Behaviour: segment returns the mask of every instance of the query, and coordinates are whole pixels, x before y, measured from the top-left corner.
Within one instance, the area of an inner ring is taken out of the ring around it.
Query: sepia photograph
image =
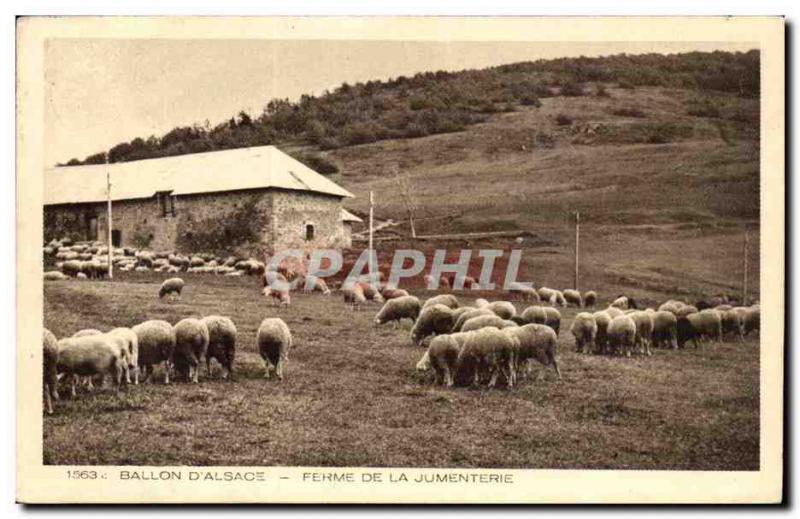
[[[570,476],[601,477],[611,493],[588,493],[586,500],[659,501],[657,487],[637,497],[614,488],[613,474],[647,483],[658,474],[703,478],[752,477],[770,491],[729,491],[746,501],[781,495],[783,347],[783,20],[779,18],[721,19],[553,19],[463,20],[392,18],[240,19],[240,33],[216,19],[18,19],[18,282],[25,275],[18,352],[32,351],[21,335],[42,340],[42,348],[18,363],[19,430],[32,439],[17,470],[42,470],[54,484],[90,484],[124,493],[86,496],[21,491],[33,502],[137,501],[164,502],[197,491],[197,503],[220,499],[199,493],[201,482],[238,502],[280,502],[245,489],[293,487],[292,502],[336,501],[363,502],[469,502],[472,487],[489,502],[529,502],[538,498],[525,478],[547,474],[565,490]],[[373,486],[412,492],[416,484],[426,489],[408,497],[368,495]],[[713,499],[711,479],[689,500]],[[631,30],[630,40],[609,37],[614,28]],[[435,496],[436,488],[459,489],[456,496]]]

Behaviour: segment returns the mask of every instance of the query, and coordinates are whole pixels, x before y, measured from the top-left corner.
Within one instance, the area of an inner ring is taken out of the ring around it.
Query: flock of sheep
[[[102,384],[108,379],[118,391],[123,383],[130,384],[133,372],[133,383],[138,385],[141,377],[143,382],[148,382],[154,371],[154,366],[163,364],[165,383],[169,383],[170,372],[174,370],[187,381],[198,383],[200,362],[204,357],[208,376],[212,375],[211,359],[216,359],[224,371],[221,377],[232,380],[237,340],[237,329],[230,317],[211,315],[200,318],[186,318],[173,325],[163,320],[149,320],[129,328],[121,327],[104,332],[94,329],[83,329],[71,336],[59,340],[46,328],[43,333],[43,357],[45,406],[48,413],[53,413],[52,400],[59,400],[58,386],[60,381],[69,385],[72,396],[76,397],[76,386],[81,378],[91,390],[95,377]],[[286,323],[281,318],[266,318],[261,322],[256,335],[258,350],[264,362],[264,376],[268,379],[273,369],[278,379],[283,380],[282,369],[292,345],[292,335]],[[178,278],[164,281],[159,291],[159,296],[180,294],[184,282]]]
[[[512,387],[519,375],[529,373],[533,359],[552,367],[560,378],[556,354],[561,315],[557,307],[532,305],[519,313],[510,301],[489,302],[478,298],[473,306],[461,306],[454,296],[447,294],[432,297],[423,303],[415,296],[404,294],[387,300],[375,318],[375,324],[399,323],[406,319],[413,322],[409,340],[414,344],[427,346],[427,350],[416,366],[421,371],[433,369],[436,383],[448,385],[477,385],[485,381],[492,388],[501,375],[508,387]],[[745,335],[760,328],[760,305],[734,307],[725,301],[698,302],[697,306],[674,300],[667,301],[658,308],[637,309],[634,298],[620,296],[605,309],[594,312],[579,312],[569,328],[574,338],[577,352],[629,356],[638,352],[651,356],[651,346],[676,349],[692,341],[696,349],[702,340],[709,339],[721,342],[725,335],[733,335],[743,341]],[[595,306],[597,299],[595,292],[588,292],[582,296],[578,291],[524,288],[525,299],[543,300],[562,306]]]
[[[499,379],[512,388],[519,378],[530,373],[533,360],[552,368],[560,379],[556,346],[561,326],[561,312],[555,307],[593,308],[598,302],[597,293],[513,285],[509,291],[511,298],[536,303],[519,312],[511,301],[476,300],[472,306],[463,306],[453,294],[436,295],[424,301],[404,290],[384,284],[381,276],[362,278],[349,288],[340,289],[344,302],[356,309],[371,301],[382,305],[374,319],[375,326],[390,323],[397,327],[405,320],[411,321],[410,343],[428,348],[416,366],[419,371],[433,370],[435,383],[449,386],[496,385]],[[201,359],[205,359],[208,376],[212,376],[211,359],[216,359],[224,370],[223,378],[232,379],[238,329],[229,317],[213,315],[200,318],[185,318],[174,325],[162,320],[150,320],[129,328],[116,328],[106,333],[90,328],[59,340],[49,331],[44,331],[44,388],[47,410],[51,413],[59,381],[69,385],[74,397],[79,378],[91,388],[94,377],[102,383],[108,378],[117,389],[124,383],[139,383],[140,374],[145,382],[152,376],[154,365],[163,364],[167,384],[172,371],[197,384]],[[657,308],[638,309],[634,299],[621,295],[603,310],[578,312],[570,328],[577,352],[629,356],[634,353],[651,354],[651,346],[677,349],[691,339],[696,349],[704,338],[721,341],[726,334],[742,338],[760,327],[760,306],[734,306],[721,297],[689,304],[671,299]],[[293,342],[288,325],[280,318],[264,318],[255,336],[267,379],[273,369],[278,379],[283,379],[282,368]],[[321,278],[307,279],[303,274],[285,270],[261,272],[263,292],[283,307],[289,306],[291,286],[328,295],[332,292]],[[180,297],[185,281],[177,277],[165,280],[159,288],[158,297]]]
[[[206,253],[187,256],[170,251],[155,252],[132,247],[112,248],[112,263],[115,269],[126,271],[170,273],[178,273],[182,272],[231,276],[262,275],[265,270],[265,264],[252,258],[246,259],[233,256],[221,257]],[[65,238],[60,240],[53,240],[43,247],[44,256],[54,259],[55,270],[44,272],[44,279],[49,281],[62,280],[70,278],[83,279],[98,279],[108,276],[108,247],[101,242],[73,242]]]

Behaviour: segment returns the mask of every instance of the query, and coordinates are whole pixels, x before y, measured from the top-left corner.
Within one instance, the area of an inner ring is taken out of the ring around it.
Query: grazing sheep
[[[496,301],[489,304],[486,308],[487,308],[501,318],[506,320],[510,319],[517,314],[516,309],[512,303],[504,301]]]
[[[423,308],[437,304],[441,304],[450,308],[451,309],[455,309],[460,306],[456,297],[450,294],[443,294],[427,299],[423,305]]]
[[[474,303],[475,308],[482,308],[489,305],[489,301],[483,298],[477,298]]]
[[[760,329],[760,308],[757,304],[751,307],[734,307],[733,311],[737,313],[742,325],[742,334],[746,336],[752,331]]]
[[[667,311],[677,316],[678,311],[683,307],[687,305],[684,302],[675,300],[668,300],[659,306],[658,309],[660,311]]]
[[[514,361],[516,356],[515,352],[519,349],[519,342],[502,331],[495,328],[483,328],[468,336],[457,358],[456,365],[456,381],[477,385],[482,378],[489,378],[488,388],[494,387],[500,372],[505,376],[509,388],[513,387],[516,376]]]
[[[545,311],[545,307],[539,306],[530,306],[522,312],[520,316],[526,324],[531,323],[545,324],[547,320],[547,315]]]
[[[411,340],[413,344],[420,345],[423,339],[431,335],[437,335],[450,333],[453,327],[453,318],[451,308],[443,304],[434,304],[427,306],[423,306],[419,315],[410,333]]]
[[[583,297],[583,301],[584,307],[594,307],[597,302],[597,293],[594,291],[587,291]]]
[[[76,279],[81,280],[87,280],[88,278],[86,274],[82,272],[78,272],[76,276],[75,275]]]
[[[741,342],[744,342],[744,329],[742,320],[740,314],[731,308],[729,309],[723,309],[723,307],[727,305],[722,305],[715,308],[720,313],[721,317],[722,329],[723,337],[727,335],[733,335],[739,338]]]
[[[63,373],[71,385],[72,397],[76,396],[76,376],[90,377],[110,375],[113,384],[118,391],[123,380],[123,376],[127,370],[127,357],[124,351],[114,343],[112,338],[104,334],[65,338],[57,342],[58,352],[57,369],[59,373]]]
[[[579,353],[589,353],[595,349],[595,342],[597,335],[598,327],[593,315],[586,312],[580,312],[575,317],[569,330],[575,338],[576,350]]]
[[[293,342],[291,333],[286,323],[281,318],[266,318],[261,323],[258,329],[256,342],[257,342],[259,353],[263,360],[265,369],[264,378],[269,378],[270,371],[270,367],[273,366],[278,379],[283,381],[283,366],[288,359],[288,354]]]
[[[406,290],[390,287],[385,287],[381,290],[381,294],[385,300],[389,300],[409,296],[409,294]]]
[[[363,291],[359,285],[355,285],[351,288],[344,288],[341,290],[343,295],[344,301],[347,304],[351,305],[354,309],[366,304],[367,300],[365,296]]]
[[[673,312],[665,310],[660,310],[653,313],[653,330],[652,337],[655,346],[665,348],[677,349],[677,319]]]
[[[69,279],[69,277],[59,271],[48,271],[43,274],[44,281],[59,281]]]
[[[610,306],[624,310],[633,309],[637,309],[637,305],[635,301],[632,297],[621,295],[610,304]]]
[[[412,322],[415,322],[421,311],[421,303],[417,297],[409,295],[387,300],[375,318],[375,323],[378,325],[389,322],[400,323],[404,319],[411,319]]]
[[[202,317],[202,321],[205,325],[209,334],[209,340],[206,352],[206,363],[208,376],[211,377],[211,359],[215,357],[225,370],[223,378],[233,380],[233,365],[235,356],[237,333],[237,329],[233,321],[228,317],[216,315]]]
[[[527,286],[517,282],[514,282],[509,285],[508,291],[511,296],[522,301],[540,303],[540,297],[537,291],[532,287]]]
[[[538,290],[538,293],[542,301],[548,302],[553,305],[558,305],[564,307],[567,305],[566,301],[562,292],[558,290],[552,289],[545,287],[543,287]]]
[[[675,313],[676,317],[684,317],[688,315],[693,313],[697,313],[700,311],[697,307],[690,305],[683,305],[677,309]]]
[[[134,383],[138,385],[139,381],[138,359],[139,353],[138,338],[131,328],[124,327],[118,327],[108,332],[109,336],[119,337],[120,341],[120,346],[125,348],[128,353],[128,371],[134,371]],[[130,382],[129,378],[126,378],[126,382]]]
[[[503,329],[507,327],[518,327],[517,323],[509,320],[505,320],[496,315],[480,315],[467,320],[463,325],[460,331],[463,332],[467,332],[477,330],[488,327],[494,327],[499,329]]]
[[[187,382],[191,380],[194,383],[198,383],[199,365],[200,359],[206,354],[210,340],[209,331],[206,325],[202,320],[193,318],[187,318],[180,321],[173,327],[175,335],[175,342],[174,363],[177,371],[186,373]]]
[[[607,312],[612,319],[625,314],[622,310],[616,307],[610,306],[604,310]]]
[[[567,304],[575,306],[579,308],[583,306],[583,299],[579,291],[571,289],[567,289],[563,291],[563,296]]]
[[[636,336],[636,327],[635,323],[630,316],[624,314],[613,318],[607,329],[607,337],[609,349],[612,354],[616,353],[623,354],[630,356],[635,344]]]
[[[434,382],[439,385],[443,384],[450,387],[454,384],[457,361],[462,345],[454,335],[464,335],[460,334],[446,335],[437,335],[431,341],[427,351],[416,365],[417,371],[426,371],[432,368],[434,372]]]
[[[454,323],[459,323],[458,322],[459,318],[465,313],[471,310],[476,310],[476,308],[468,306],[465,306],[454,309],[452,313],[453,315],[453,319]],[[454,331],[455,329],[455,324],[454,325]]]
[[[491,316],[497,316],[493,312],[486,307],[481,308],[467,308],[463,310],[460,308],[453,311],[454,321],[453,332],[460,332],[467,321],[475,317],[488,315]]]
[[[551,365],[560,380],[561,375],[556,358],[557,348],[557,338],[553,329],[545,325],[539,324],[527,324],[520,327],[510,327],[503,330],[507,335],[517,339],[518,343],[515,364],[517,372],[530,372],[530,360],[536,360],[544,366]]]
[[[58,378],[57,375],[57,366],[59,353],[58,346],[58,342],[54,334],[45,328],[43,331],[43,391],[45,399],[45,405],[48,415],[53,413],[52,399],[59,400],[59,395],[57,389]]]
[[[558,335],[560,330],[561,314],[558,309],[549,307],[544,307],[546,318],[544,324],[550,327],[555,331],[556,335]]]
[[[287,289],[280,290],[267,286],[263,288],[262,293],[265,297],[270,297],[270,301],[272,306],[277,305],[282,308],[285,307],[289,307],[291,303],[291,298],[289,290]]]
[[[183,289],[185,284],[181,278],[176,277],[167,279],[163,282],[159,290],[159,297],[160,299],[169,294],[171,298],[174,297],[180,298]]]
[[[678,346],[682,348],[688,340],[692,340],[696,349],[699,347],[699,341],[705,338],[711,338],[720,343],[722,342],[722,318],[720,312],[712,309],[707,309],[702,311],[677,318],[677,338]]]
[[[385,301],[377,288],[371,284],[363,282],[357,282],[354,287],[359,287],[362,291],[366,300],[381,303]]]
[[[595,353],[603,354],[608,352],[608,346],[607,329],[612,320],[612,318],[607,311],[600,310],[592,314],[595,320],[597,327],[597,331],[595,343]]]
[[[149,320],[134,326],[130,329],[137,335],[139,349],[138,356],[138,365],[143,375],[143,382],[148,380],[153,372],[153,365],[164,362],[165,384],[169,384],[169,376],[176,343],[175,334],[172,325],[162,320]]]
[[[651,313],[644,311],[635,311],[628,315],[634,321],[636,328],[635,345],[639,347],[643,354],[650,356],[652,353],[650,349],[650,345],[652,341],[652,335],[654,326],[653,317]]]

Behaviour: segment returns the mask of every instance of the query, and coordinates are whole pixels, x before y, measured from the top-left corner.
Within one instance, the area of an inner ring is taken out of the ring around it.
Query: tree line
[[[243,111],[214,127],[208,123],[176,127],[159,137],[138,138],[117,144],[107,151],[93,154],[82,160],[73,158],[64,165],[111,163],[253,146],[304,143],[324,150],[397,138],[411,138],[463,130],[469,126],[484,121],[492,114],[517,110],[521,106],[540,107],[540,99],[553,96],[608,95],[607,86],[631,89],[645,85],[731,93],[744,97],[759,97],[760,54],[754,50],[747,52],[695,52],[676,54],[616,55],[596,58],[580,57],[523,62],[475,70],[426,72],[388,80],[342,85],[319,96],[303,95],[296,103],[286,99],[271,99],[259,115],[254,117]],[[318,167],[327,167],[319,157],[307,154],[297,158]],[[335,172],[335,166],[328,164],[327,173]]]

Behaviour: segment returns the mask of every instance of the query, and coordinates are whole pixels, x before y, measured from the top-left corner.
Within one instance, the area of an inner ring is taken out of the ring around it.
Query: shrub
[[[653,144],[664,144],[681,138],[690,137],[693,132],[692,127],[678,125],[669,123],[663,123],[646,127],[646,133],[645,142]]]
[[[604,85],[600,84],[596,86],[596,90],[595,95],[597,97],[610,97],[610,95],[606,89]]]
[[[537,108],[541,107],[541,102],[537,96],[526,94],[520,97],[520,104],[524,106],[533,106]]]
[[[585,95],[584,89],[582,84],[575,82],[568,82],[561,86],[560,94],[563,96],[576,97]]]
[[[559,114],[556,118],[556,123],[560,126],[565,126],[572,125],[574,121],[573,118],[565,114]]]

